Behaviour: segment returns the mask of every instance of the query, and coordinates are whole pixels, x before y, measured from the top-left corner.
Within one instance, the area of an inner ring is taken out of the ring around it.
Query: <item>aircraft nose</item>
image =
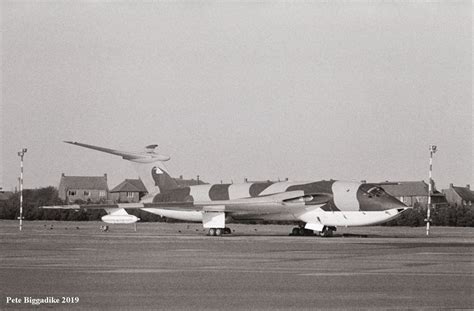
[[[386,192],[380,187],[376,184],[364,184],[359,188],[359,192],[358,196],[361,210],[366,211],[380,211],[396,209],[401,211],[406,209],[407,207],[405,204]]]
[[[385,197],[383,201],[384,209],[394,209],[403,210],[407,208],[408,206],[393,196],[387,195],[387,197]]]

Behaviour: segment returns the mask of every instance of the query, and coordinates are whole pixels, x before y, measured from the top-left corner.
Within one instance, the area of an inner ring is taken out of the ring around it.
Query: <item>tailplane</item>
[[[64,141],[67,143],[103,152],[120,156],[124,159],[133,163],[134,166],[146,188],[149,194],[152,194],[160,192],[162,193],[179,187],[175,180],[170,176],[163,162],[168,161],[171,157],[157,153],[157,149],[158,145],[152,145],[146,146],[144,151],[132,152],[134,151],[124,151],[106,148],[70,141]]]

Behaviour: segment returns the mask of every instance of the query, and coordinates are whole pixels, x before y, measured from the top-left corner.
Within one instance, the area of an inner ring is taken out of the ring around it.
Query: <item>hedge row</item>
[[[57,188],[52,187],[30,190],[24,190],[23,195],[23,215],[26,220],[56,220],[77,221],[100,220],[101,217],[106,214],[103,210],[76,211],[70,210],[51,210],[37,208],[40,206],[65,204],[58,196]],[[474,227],[474,208],[463,206],[441,206],[432,209],[431,213],[432,225],[439,226],[455,226]],[[420,207],[406,210],[401,216],[394,220],[384,224],[388,226],[424,226],[426,217],[426,208]],[[19,216],[19,194],[15,193],[10,199],[4,201],[0,201],[0,219],[17,219]],[[154,214],[135,209],[128,212],[138,217],[144,222],[175,221],[170,219],[166,219]],[[273,223],[268,221],[259,223]]]

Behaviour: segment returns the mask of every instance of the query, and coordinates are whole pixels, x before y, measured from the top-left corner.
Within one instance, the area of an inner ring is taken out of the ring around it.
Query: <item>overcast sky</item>
[[[209,182],[289,178],[293,180],[337,179],[378,181],[393,180],[428,180],[429,144],[438,144],[439,152],[435,154],[433,176],[439,188],[454,184],[473,184],[472,45],[472,1],[431,3],[391,1],[369,2],[266,2],[262,3],[209,1],[184,3],[85,1],[1,1],[2,43],[1,149],[0,185],[6,190],[14,189],[19,173],[19,149],[29,148],[25,158],[25,187],[58,186],[61,172],[67,175],[108,175],[110,189],[125,179],[137,176],[131,165],[118,157],[62,143],[69,140],[122,149],[141,149],[147,144],[158,143],[161,152],[172,156],[167,165],[172,175],[197,176]]]

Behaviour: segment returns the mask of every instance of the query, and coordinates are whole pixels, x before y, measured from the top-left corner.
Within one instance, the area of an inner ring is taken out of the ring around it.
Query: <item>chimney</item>
[[[468,189],[470,189],[470,184],[467,184],[466,187]]]
[[[453,183],[450,183],[449,186],[451,188],[453,188]]]
[[[64,177],[65,177],[65,173],[62,173],[61,176]]]
[[[181,180],[183,180],[183,175],[180,175],[179,178]]]
[[[105,179],[107,179],[107,174],[105,172],[104,175]]]

